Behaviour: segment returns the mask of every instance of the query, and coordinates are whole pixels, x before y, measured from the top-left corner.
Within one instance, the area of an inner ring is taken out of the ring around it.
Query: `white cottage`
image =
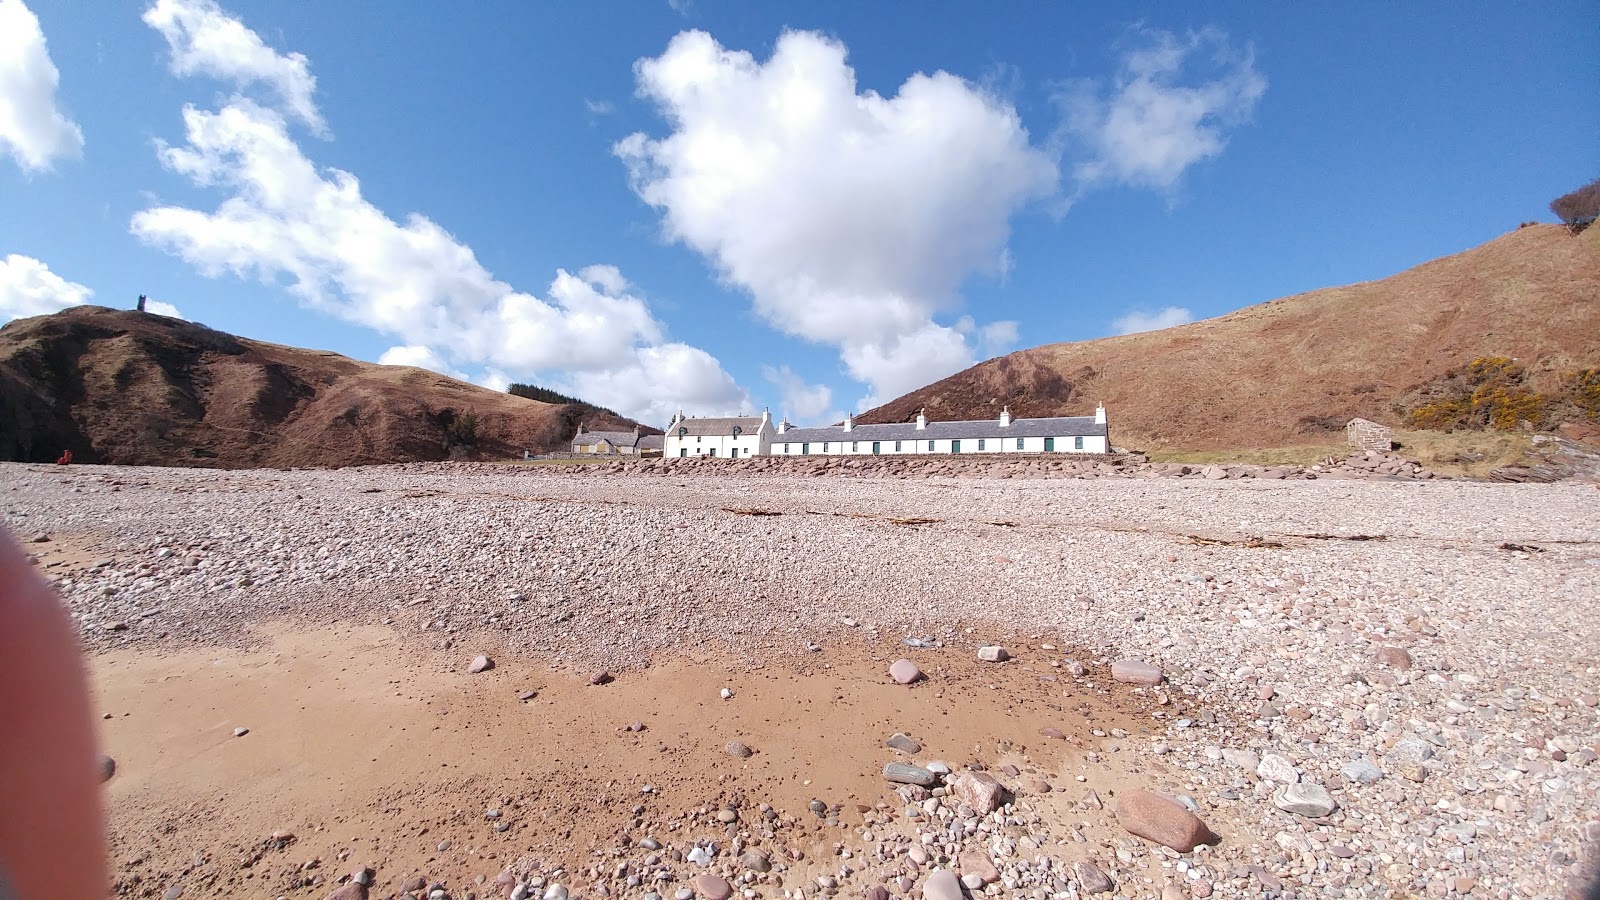
[[[759,417],[748,416],[732,417],[687,417],[680,411],[668,426],[664,442],[663,455],[668,458],[705,456],[736,459],[769,454],[774,431],[770,413],[766,411]]]
[[[864,455],[996,453],[1064,453],[1103,454],[1111,452],[1105,406],[1099,405],[1093,416],[1012,418],[1007,407],[996,420],[930,422],[921,411],[914,423],[855,424],[850,416],[842,424],[818,428],[793,428],[781,422],[772,439],[772,455]]]

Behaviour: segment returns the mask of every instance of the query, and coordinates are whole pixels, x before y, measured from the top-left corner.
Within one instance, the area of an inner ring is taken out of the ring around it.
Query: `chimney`
[[[777,425],[777,434],[784,434],[790,426],[786,419],[780,419]]]
[[[1106,411],[1102,401],[1097,406],[1095,414],[1095,424],[1106,424],[1107,422]]]
[[[925,414],[925,409],[919,411],[916,422],[916,430],[924,430],[927,424],[927,420]]]
[[[770,408],[768,407],[763,410],[761,430],[764,430],[767,426],[771,424]]]
[[[1008,427],[1011,423],[1012,419],[1009,410],[1008,406],[1005,406],[1002,411],[999,418],[999,425],[1002,427]]]
[[[853,413],[847,413],[844,421],[843,428],[844,432],[849,432],[853,430]]]
[[[580,435],[586,431],[584,423],[580,420],[578,424],[576,433]]]

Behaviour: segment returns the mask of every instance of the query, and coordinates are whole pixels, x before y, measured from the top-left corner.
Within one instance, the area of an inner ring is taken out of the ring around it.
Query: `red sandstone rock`
[[[1401,647],[1379,647],[1375,653],[1375,658],[1380,664],[1397,669],[1411,669],[1413,660],[1408,652]]]
[[[1130,833],[1174,849],[1181,853],[1190,852],[1198,844],[1215,842],[1216,837],[1201,820],[1175,801],[1148,791],[1134,790],[1124,792],[1117,797],[1116,817],[1120,825]]]
[[[952,791],[958,800],[970,807],[980,815],[987,815],[1000,807],[1004,801],[1005,788],[992,776],[984,772],[965,772],[952,784]]]

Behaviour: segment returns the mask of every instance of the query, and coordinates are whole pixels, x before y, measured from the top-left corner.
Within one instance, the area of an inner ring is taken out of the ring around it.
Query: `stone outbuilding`
[[[1365,450],[1390,451],[1393,445],[1393,428],[1360,417],[1349,420],[1346,427],[1347,444],[1356,449]]]
[[[631,431],[588,431],[581,422],[572,442],[572,452],[582,454],[617,455],[636,455],[642,435],[637,427]]]

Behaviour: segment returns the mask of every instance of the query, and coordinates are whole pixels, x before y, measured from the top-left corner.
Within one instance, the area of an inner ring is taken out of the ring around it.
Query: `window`
[[[782,452],[786,455],[790,453],[790,446],[788,443],[784,443]]]
[[[702,437],[697,435],[696,438],[696,444],[701,443]]]
[[[927,449],[929,452],[933,452],[935,449],[935,441],[929,439]]]
[[[1080,450],[1084,449],[1084,439],[1081,435],[1074,438],[1074,450]]]
[[[829,448],[829,442],[822,442],[822,451],[824,454],[828,452]]]
[[[986,444],[985,439],[978,439],[977,449],[981,452],[985,450]]]
[[[852,453],[857,452],[858,448],[858,442],[852,440],[851,444],[850,449]]]
[[[1024,449],[1024,438],[1016,438],[1016,449],[1020,451]]]
[[[894,443],[894,452],[901,452],[902,448],[902,441],[896,440]]]

